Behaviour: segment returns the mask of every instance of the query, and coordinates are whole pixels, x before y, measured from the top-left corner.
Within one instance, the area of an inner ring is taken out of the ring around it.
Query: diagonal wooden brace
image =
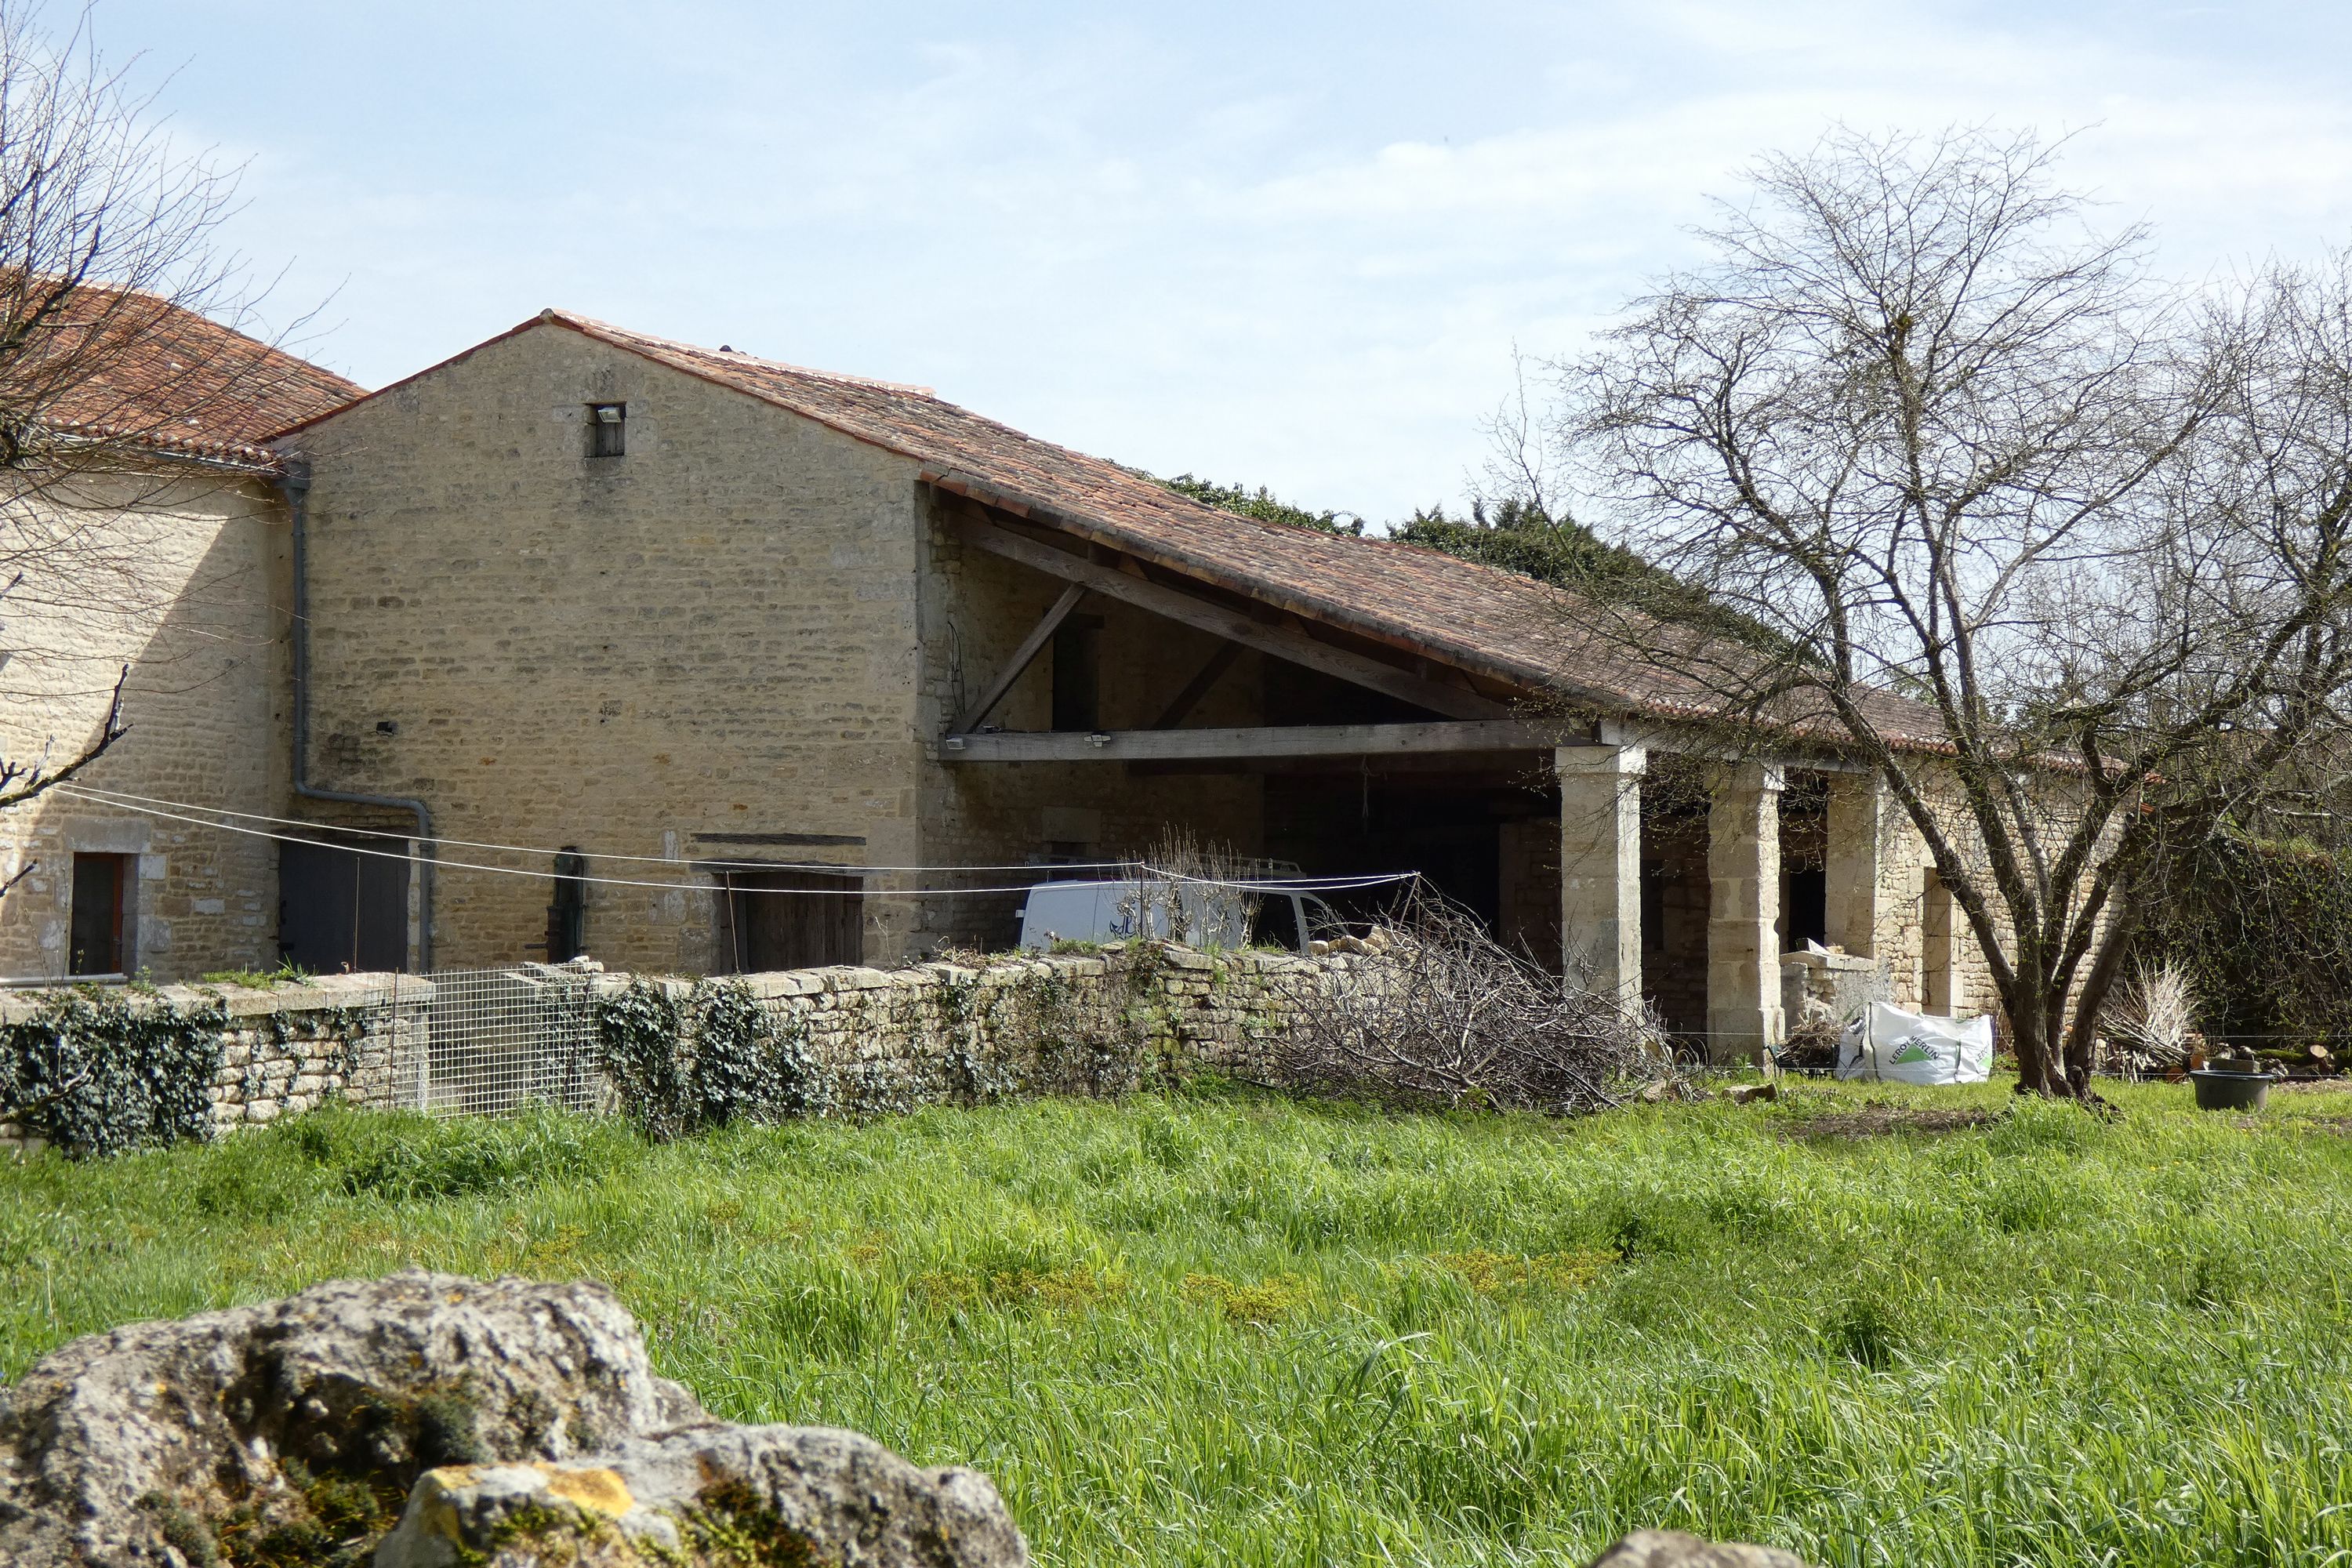
[[[955,719],[950,732],[959,734],[969,733],[985,720],[1043,649],[1049,639],[1088,591],[1083,584],[1072,583],[1043,616],[1039,623],[1017,647],[977,700]]]

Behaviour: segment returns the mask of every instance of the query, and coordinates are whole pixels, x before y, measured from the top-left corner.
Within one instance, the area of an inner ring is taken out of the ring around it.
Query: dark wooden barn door
[[[737,971],[748,973],[862,963],[862,879],[854,876],[798,870],[735,869],[726,873]]]
[[[354,846],[318,840],[281,841],[279,862],[279,951],[284,959],[315,973],[402,971],[407,967],[409,860],[404,856],[357,853]],[[391,848],[400,840],[365,840],[367,849]]]

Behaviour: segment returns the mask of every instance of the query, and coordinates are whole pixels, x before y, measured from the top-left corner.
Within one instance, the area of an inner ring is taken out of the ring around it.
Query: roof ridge
[[[715,350],[700,344],[637,331],[570,310],[551,307],[541,310],[540,320],[570,326],[606,339],[652,345],[689,354],[792,375],[806,376],[844,384],[920,396],[946,404],[932,386],[838,372],[778,360],[724,346]]]
[[[1588,597],[1574,589],[1410,542],[1309,529],[1229,510],[1175,489],[1149,472],[1041,437],[939,396],[932,388],[816,370],[730,351],[725,353],[550,307],[535,320],[572,328],[631,352],[674,353],[717,374],[730,369],[778,371],[845,387],[877,391],[895,395],[916,395],[933,406],[984,426],[1035,452],[1053,455],[1080,465],[1097,465],[1149,489],[1159,503],[1226,528],[1246,526],[1266,540],[1325,540],[1336,544],[1383,546],[1481,577],[1507,591],[1585,603]],[[821,412],[795,408],[803,416],[921,461],[934,456],[916,449],[922,444],[905,439],[885,440],[874,433],[848,429]],[[733,389],[772,402],[780,401],[773,392],[730,380]],[[1197,559],[1182,562],[1182,569],[1222,574],[1211,562]],[[1307,595],[1344,613],[1341,602],[1309,589]],[[1019,499],[1045,502],[1045,497],[1010,487],[1007,491]],[[1375,623],[1391,619],[1371,611],[1368,617]]]

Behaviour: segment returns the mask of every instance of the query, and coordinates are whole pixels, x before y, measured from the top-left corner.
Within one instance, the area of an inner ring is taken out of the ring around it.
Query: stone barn
[[[1990,1004],[1972,948],[1876,780],[1823,754],[1727,762],[1656,675],[1580,633],[1573,595],[1419,547],[1259,521],[1201,505],[1133,470],[1038,440],[911,387],[679,343],[551,310],[419,374],[276,434],[295,478],[295,715],[320,839],[415,850],[371,891],[343,869],[286,889],[289,951],[320,923],[421,965],[464,966],[589,953],[616,967],[696,973],[899,959],[1010,941],[1019,888],[1064,866],[1134,854],[1172,827],[1312,876],[1416,869],[1526,949],[1622,994],[1650,996],[1676,1028],[1733,1055],[1782,1033],[1781,954],[1813,941],[1868,962],[1897,999],[1949,1012]]]

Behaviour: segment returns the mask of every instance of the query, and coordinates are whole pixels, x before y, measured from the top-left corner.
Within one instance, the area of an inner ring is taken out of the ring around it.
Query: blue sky
[[[416,370],[553,303],[660,333],[834,369],[914,382],[1033,433],[1165,474],[1192,470],[1382,521],[1459,494],[1481,455],[1476,423],[1509,389],[1512,350],[1569,352],[1645,278],[1689,254],[1685,228],[1760,150],[1804,147],[1833,119],[1873,129],[1979,121],[2080,134],[2068,170],[2126,218],[2156,223],[2167,269],[2193,278],[2272,252],[2301,256],[2352,238],[2352,5],[2299,5],[1771,3],[928,5],[498,0],[265,4],[100,0],[100,42],[159,88],[178,134],[247,164],[236,243],[276,286],[266,309],[281,321],[320,306],[304,352],[372,385]]]

